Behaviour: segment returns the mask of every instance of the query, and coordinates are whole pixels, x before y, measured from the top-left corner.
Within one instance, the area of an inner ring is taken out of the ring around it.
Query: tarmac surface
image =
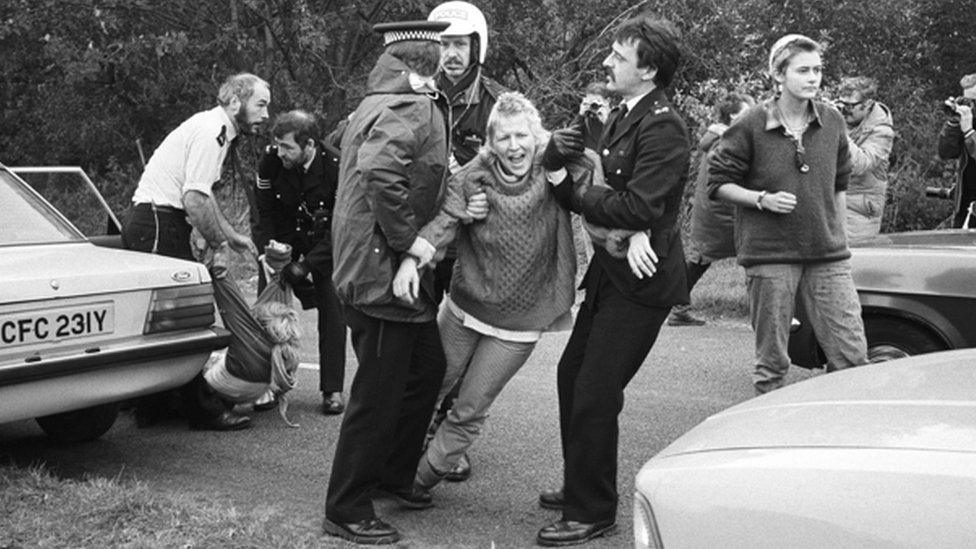
[[[289,418],[301,426],[289,429],[275,410],[254,415],[254,428],[230,433],[191,431],[179,420],[138,430],[131,412],[124,412],[111,430],[97,442],[65,447],[49,442],[33,421],[0,424],[0,461],[24,466],[42,462],[54,473],[67,477],[98,476],[136,479],[157,490],[217,498],[238,509],[275,508],[297,524],[321,532],[326,487],[341,417],[318,414],[317,372],[313,363],[300,370],[298,387],[290,393]],[[399,528],[403,536],[400,547],[533,547],[537,529],[560,517],[558,513],[537,507],[538,491],[559,487],[562,474],[558,427],[555,367],[569,332],[546,335],[523,368],[497,399],[482,435],[470,452],[475,474],[464,483],[443,483],[434,490],[435,508],[423,511],[401,510],[392,501],[376,501],[379,515]],[[618,528],[616,534],[588,543],[587,548],[631,547],[633,477],[645,461],[707,416],[753,396],[750,378],[753,341],[751,329],[743,322],[718,320],[701,327],[664,327],[655,347],[627,389],[624,409],[620,419]],[[346,380],[347,391],[355,372],[356,361],[350,350]],[[322,536],[322,547],[354,547],[331,537]],[[789,381],[810,377],[811,372],[793,367]]]

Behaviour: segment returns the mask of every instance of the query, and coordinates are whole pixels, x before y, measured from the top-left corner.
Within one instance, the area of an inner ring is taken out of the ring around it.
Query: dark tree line
[[[138,142],[148,155],[165,134],[193,112],[213,106],[216,87],[227,74],[246,69],[271,81],[275,112],[299,106],[317,113],[329,127],[355,107],[380,44],[369,28],[378,21],[424,17],[438,0],[23,0],[1,0],[0,5],[0,162],[12,165],[79,164],[89,171],[115,206],[126,202],[141,169]],[[937,103],[958,92],[958,77],[976,70],[976,34],[971,24],[976,0],[890,0],[884,3],[843,0],[475,0],[490,22],[490,42],[487,71],[510,88],[521,90],[538,103],[550,127],[566,122],[575,110],[581,88],[601,75],[599,65],[606,54],[614,24],[640,11],[652,11],[673,20],[684,32],[688,60],[674,85],[675,100],[696,133],[709,120],[709,105],[723,92],[735,90],[761,95],[769,91],[763,73],[769,45],[783,33],[800,32],[827,43],[825,93],[844,75],[865,74],[879,79],[881,100],[893,110],[898,131],[890,206],[885,221],[887,229],[931,228],[948,214],[948,205],[921,198],[924,185],[951,184],[952,165],[935,160],[935,135],[942,120]],[[256,140],[240,148],[234,173],[247,175]]]

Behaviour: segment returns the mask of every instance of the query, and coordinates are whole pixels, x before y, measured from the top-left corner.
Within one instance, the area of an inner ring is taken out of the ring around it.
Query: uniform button
[[[610,153],[609,149],[605,149],[604,148],[603,153],[604,156],[608,156]]]
[[[621,174],[621,169],[617,169],[615,173],[618,175]]]
[[[374,248],[374,253],[378,254],[380,253],[380,249],[378,248]]]

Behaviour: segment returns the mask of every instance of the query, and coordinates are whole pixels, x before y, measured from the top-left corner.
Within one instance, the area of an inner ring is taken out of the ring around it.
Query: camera
[[[951,98],[942,103],[942,110],[948,115],[955,116],[958,114],[953,106],[948,103],[952,103],[959,106],[966,106],[972,108],[976,105],[976,101],[972,98],[959,96],[961,97]]]

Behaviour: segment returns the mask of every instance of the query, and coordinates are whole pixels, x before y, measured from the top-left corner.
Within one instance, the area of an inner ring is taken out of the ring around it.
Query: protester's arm
[[[749,172],[753,154],[750,127],[745,122],[732,125],[723,135],[722,139],[716,146],[715,152],[709,160],[707,189],[709,198],[721,200],[742,206],[778,214],[784,214],[792,212],[796,205],[796,196],[784,191],[772,193],[762,190],[747,189],[743,184]]]

